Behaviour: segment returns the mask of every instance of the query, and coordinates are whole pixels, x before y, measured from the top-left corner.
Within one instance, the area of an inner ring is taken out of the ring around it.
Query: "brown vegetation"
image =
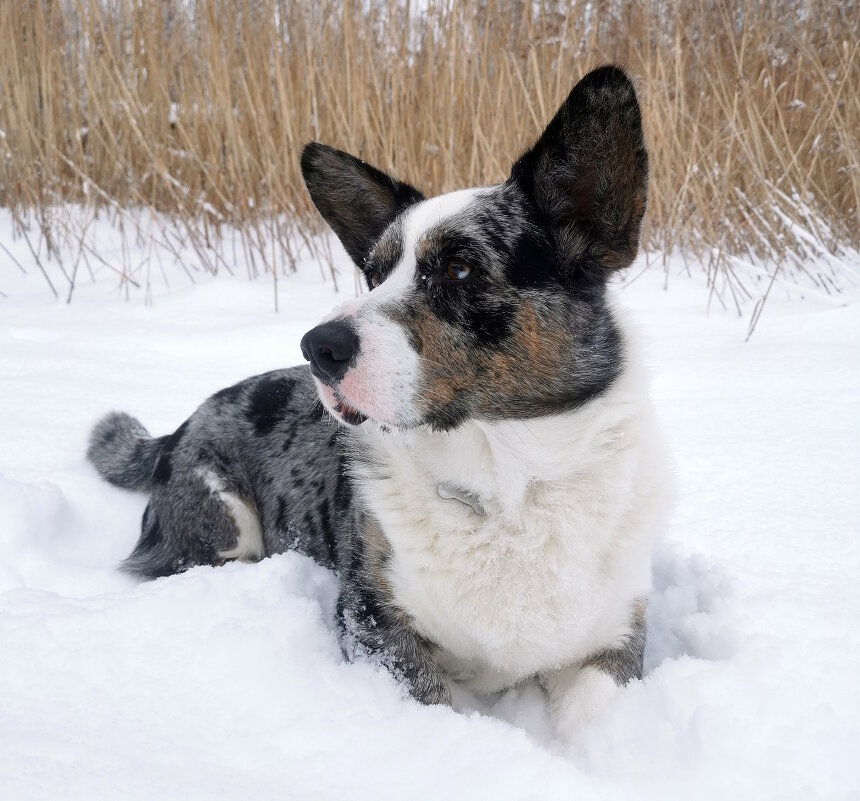
[[[224,224],[239,232],[256,270],[289,270],[295,245],[319,229],[297,170],[301,144],[313,138],[347,149],[432,193],[503,179],[514,158],[537,133],[575,81],[589,68],[604,62],[621,62],[635,79],[643,104],[652,163],[652,190],[644,237],[649,248],[693,254],[706,266],[714,295],[729,305],[761,292],[749,286],[749,264],[768,273],[802,274],[825,255],[860,246],[860,11],[854,0],[810,5],[806,0],[695,2],[596,0],[579,3],[478,0],[474,2],[431,2],[420,12],[401,1],[290,3],[283,0],[218,0],[98,3],[93,0],[0,0],[0,205],[11,208],[18,224],[46,240],[71,232],[57,221],[56,202],[68,200],[112,209],[153,208],[177,221],[213,271],[228,261],[215,243]],[[804,277],[830,292],[834,277],[817,269]]]

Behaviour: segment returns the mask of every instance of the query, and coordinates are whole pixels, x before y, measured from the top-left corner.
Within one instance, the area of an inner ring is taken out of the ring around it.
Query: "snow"
[[[157,435],[172,430],[210,393],[250,374],[300,362],[299,336],[353,290],[345,260],[338,295],[307,259],[277,285],[280,313],[273,312],[271,281],[202,276],[193,287],[174,264],[171,284],[118,292],[115,275],[104,269],[94,283],[79,283],[71,305],[56,301],[5,216],[0,216],[0,239],[28,271],[25,276],[0,253],[0,547],[0,799],[448,798],[539,799],[855,799],[860,797],[860,589],[860,458],[857,454],[860,399],[860,290],[850,288],[834,299],[770,300],[749,343],[746,320],[707,307],[704,279],[671,258],[668,292],[660,268],[645,271],[620,293],[648,344],[655,399],[676,463],[679,502],[655,558],[646,679],[630,685],[568,750],[553,739],[540,689],[532,683],[486,699],[454,689],[458,711],[417,706],[380,668],[343,662],[332,625],[336,580],[308,559],[291,554],[138,584],[114,569],[135,542],[145,498],[103,484],[83,458],[89,426],[113,407],[133,412]]]

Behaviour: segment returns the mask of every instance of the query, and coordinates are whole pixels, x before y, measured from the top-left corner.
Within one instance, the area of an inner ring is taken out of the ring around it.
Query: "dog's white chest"
[[[424,498],[424,524],[412,519],[405,537],[392,536],[392,556],[389,575],[396,601],[413,617],[417,629],[442,649],[440,659],[449,669],[489,686],[502,686],[555,664],[562,664],[587,653],[588,636],[605,604],[593,596],[601,591],[594,580],[600,572],[601,552],[571,528],[560,513],[564,507],[542,487],[533,486],[519,515],[510,515],[493,500],[482,500],[483,515],[459,499]]]
[[[517,439],[523,431],[479,431],[465,431],[431,447],[418,436],[408,447],[386,448],[386,478],[373,480],[366,497],[391,546],[388,577],[396,604],[410,614],[418,631],[440,647],[436,658],[444,668],[486,690],[504,686],[540,671],[575,662],[626,629],[632,598],[648,590],[649,554],[652,533],[640,437],[625,422],[579,431],[578,446],[548,420],[541,431],[531,422],[530,431],[542,441],[526,442],[527,454]]]

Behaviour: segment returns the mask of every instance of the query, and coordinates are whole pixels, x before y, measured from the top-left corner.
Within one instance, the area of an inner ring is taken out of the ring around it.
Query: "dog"
[[[135,418],[112,412],[96,425],[87,456],[104,478],[120,487],[151,492],[139,541],[123,567],[137,576],[153,578],[230,560],[256,560],[291,549],[308,555],[340,577],[337,621],[345,654],[383,664],[423,704],[451,704],[450,678],[481,692],[492,692],[538,676],[559,736],[569,739],[624,684],[642,675],[651,551],[666,512],[667,482],[661,443],[633,340],[614,309],[607,283],[635,258],[647,196],[648,162],[636,92],[623,70],[609,65],[590,72],[576,85],[532,148],[517,160],[504,183],[425,198],[420,191],[346,153],[315,142],[304,147],[300,166],[311,199],[363,274],[370,291],[345,304],[302,338],[301,349],[310,366],[273,371],[213,394],[174,434],[153,438]]]

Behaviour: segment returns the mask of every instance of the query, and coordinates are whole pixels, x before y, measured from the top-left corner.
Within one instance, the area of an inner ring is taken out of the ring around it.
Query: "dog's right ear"
[[[607,65],[588,73],[573,89],[532,149],[522,156],[513,167],[511,178],[534,202],[547,224],[552,236],[562,276],[567,281],[587,285],[602,284],[612,271],[628,266],[636,256],[642,219],[647,200],[648,158],[644,142],[640,110],[633,85],[622,69]]]
[[[338,237],[354,262],[362,269],[375,243],[395,217],[407,207],[424,199],[420,192],[408,184],[398,181],[385,173],[342,151],[315,142],[305,145],[301,158],[302,174],[312,200],[323,217]]]

